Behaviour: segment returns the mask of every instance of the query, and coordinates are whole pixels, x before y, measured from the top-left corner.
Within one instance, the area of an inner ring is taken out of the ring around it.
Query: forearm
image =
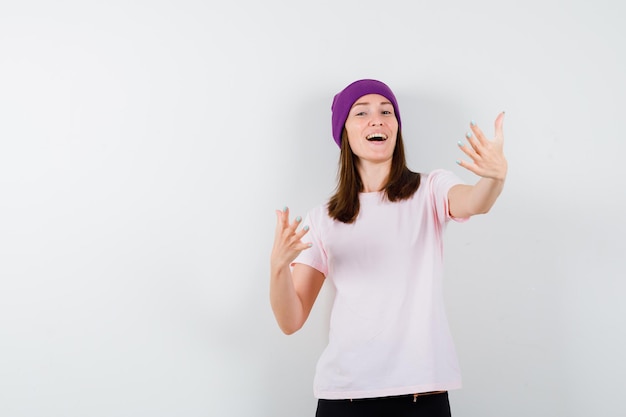
[[[270,302],[277,322],[282,331],[287,334],[291,334],[300,329],[304,321],[303,316],[304,314],[302,302],[297,293],[295,288],[291,271],[288,264],[280,266],[272,265],[270,275]]]
[[[481,178],[470,190],[467,198],[468,210],[471,215],[487,213],[492,207],[504,188],[504,179]]]

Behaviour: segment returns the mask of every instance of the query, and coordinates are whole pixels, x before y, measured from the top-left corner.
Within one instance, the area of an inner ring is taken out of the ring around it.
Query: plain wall
[[[4,1],[0,6],[0,416],[313,416],[316,405],[311,389],[315,363],[325,344],[331,293],[325,287],[305,327],[294,336],[283,336],[274,320],[268,300],[269,260],[277,210],[287,204],[297,216],[325,200],[334,189],[338,150],[331,138],[330,107],[332,96],[355,78],[378,78],[390,85],[398,97],[410,167],[420,172],[446,167],[472,184],[477,178],[454,163],[463,156],[456,146],[473,118],[491,136],[496,115],[505,109],[505,150],[510,164],[506,188],[491,213],[447,228],[445,300],[464,376],[464,388],[450,393],[454,416],[622,416],[626,345],[625,260],[624,125],[626,94],[625,5],[619,1],[418,1],[216,2],[180,0],[84,2]]]

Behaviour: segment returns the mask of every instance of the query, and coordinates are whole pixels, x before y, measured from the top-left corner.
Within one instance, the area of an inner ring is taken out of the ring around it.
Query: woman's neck
[[[357,169],[359,173],[363,187],[362,192],[377,192],[383,190],[387,183],[390,172],[391,165],[391,161],[387,161],[382,163],[374,163],[362,160],[358,161]]]

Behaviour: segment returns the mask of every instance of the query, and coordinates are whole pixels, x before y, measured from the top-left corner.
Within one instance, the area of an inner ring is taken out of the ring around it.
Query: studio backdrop
[[[504,192],[490,213],[446,228],[444,298],[463,374],[463,388],[450,393],[453,416],[625,416],[623,396],[626,342],[625,265],[624,120],[626,97],[625,5],[618,1],[364,1],[159,1],[27,1],[0,4],[0,415],[9,417],[228,416],[291,417],[314,416],[313,377],[316,362],[326,343],[332,291],[325,285],[304,328],[290,337],[280,333],[269,304],[269,260],[277,210],[289,205],[292,215],[303,215],[330,196],[335,186],[339,151],[331,137],[330,108],[333,95],[356,78],[377,78],[390,85],[399,100],[409,167],[421,173],[444,167],[472,184],[477,178],[454,163],[463,157],[457,146],[473,119],[492,138],[495,116],[506,110],[504,129],[509,172]]]

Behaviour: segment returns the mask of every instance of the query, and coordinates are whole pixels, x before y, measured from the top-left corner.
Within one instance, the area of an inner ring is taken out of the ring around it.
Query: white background
[[[285,337],[276,326],[268,301],[268,266],[277,209],[287,206],[300,215],[329,197],[335,184],[338,149],[331,138],[330,106],[333,95],[356,78],[381,78],[398,95],[410,167],[420,172],[446,167],[473,184],[476,178],[453,162],[463,156],[456,146],[473,118],[491,136],[498,111],[506,110],[505,147],[510,169],[505,191],[490,214],[447,228],[446,303],[463,371],[464,389],[450,393],[454,416],[622,416],[626,345],[625,266],[624,120],[626,91],[625,5],[619,1],[315,1],[212,1],[2,1],[0,8],[0,416],[314,416],[312,382],[315,363],[325,343],[330,294],[325,288],[303,330]]]

